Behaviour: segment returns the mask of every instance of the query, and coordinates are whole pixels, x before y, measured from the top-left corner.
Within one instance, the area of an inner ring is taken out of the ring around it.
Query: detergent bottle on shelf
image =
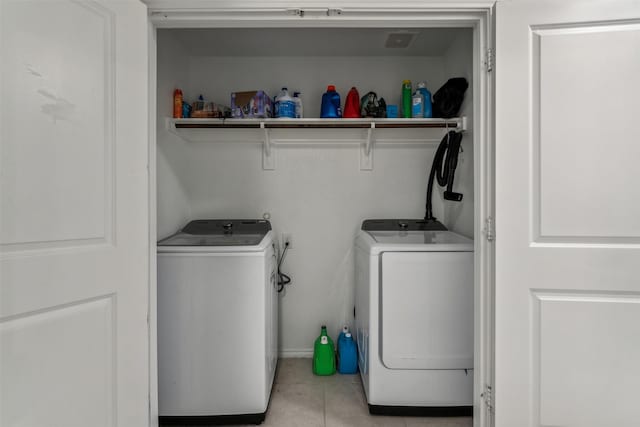
[[[416,90],[412,97],[412,105],[411,118],[424,118],[424,97],[422,93],[417,89]]]
[[[345,101],[345,105],[343,114],[343,118],[361,118],[360,105],[360,97],[358,92],[356,88],[352,87],[347,96]]]
[[[176,89],[174,90],[173,99],[174,104],[173,109],[173,118],[182,118],[183,116],[183,105],[182,107],[183,101],[183,94],[181,90],[182,89]]]
[[[293,99],[289,95],[287,87],[282,87],[280,94],[276,98],[276,105],[275,109],[277,118],[295,118],[295,103]]]
[[[410,80],[403,80],[402,87],[402,118],[411,118],[412,94],[412,85]]]
[[[303,112],[303,106],[300,92],[294,92],[293,99],[295,107],[295,118],[302,118],[304,117]]]
[[[340,96],[336,91],[335,85],[328,85],[327,90],[322,96],[321,111],[320,118],[341,118],[342,116]]]
[[[432,118],[432,106],[431,93],[427,88],[425,82],[421,82],[417,84],[417,90],[421,92],[424,98],[423,102],[424,107],[423,116],[425,118]]]

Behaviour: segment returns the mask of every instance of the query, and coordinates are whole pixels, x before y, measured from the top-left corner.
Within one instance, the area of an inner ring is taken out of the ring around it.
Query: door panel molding
[[[567,244],[573,246],[611,245],[619,246],[640,244],[640,210],[619,209],[627,200],[640,196],[640,192],[634,180],[635,159],[640,158],[640,148],[634,153],[625,148],[625,139],[635,139],[634,135],[624,131],[633,120],[633,110],[623,98],[634,96],[620,88],[630,83],[631,73],[627,69],[640,69],[637,47],[640,42],[640,20],[613,20],[566,24],[535,25],[530,27],[531,155],[531,241],[538,244],[560,246]],[[628,66],[602,73],[600,64],[622,62]],[[594,46],[592,51],[579,48],[586,45]],[[564,108],[570,101],[576,102],[572,108]],[[607,101],[606,93],[614,95]],[[589,82],[594,86],[584,88]],[[609,124],[604,127],[599,121]]]
[[[550,427],[561,425],[587,425],[590,421],[594,425],[623,425],[635,416],[635,391],[630,385],[640,380],[640,369],[636,362],[640,357],[640,349],[631,342],[640,334],[640,326],[637,321],[640,316],[640,292],[553,290],[531,289],[532,337],[531,351],[532,375],[530,394],[532,413],[531,426]],[[583,402],[594,400],[611,403],[616,409],[616,419],[612,419],[610,413],[603,416],[600,407],[585,407]],[[565,312],[573,313],[570,319],[561,321]],[[621,388],[609,388],[612,384],[622,384]],[[583,374],[589,370],[589,377]]]
[[[117,418],[117,343],[116,334],[117,298],[114,293],[0,318],[0,339],[4,345],[0,349],[1,360],[0,375],[7,384],[13,384],[12,390],[4,390],[3,409],[0,415],[0,425],[35,425],[39,423],[38,418],[32,418],[32,413],[43,412],[50,413],[52,421],[66,419],[69,425],[76,425],[84,417],[91,417],[97,425],[115,426]],[[67,404],[73,400],[76,410],[70,411]],[[53,387],[42,387],[43,383],[57,386]],[[35,404],[38,411],[31,410]]]
[[[3,138],[21,141],[4,147],[2,165],[7,177],[1,185],[3,212],[0,227],[0,248],[4,256],[16,252],[36,255],[43,250],[49,252],[70,247],[115,245],[115,193],[116,167],[115,158],[116,38],[114,13],[95,1],[70,1],[41,6],[65,9],[70,21],[86,20],[85,26],[92,30],[82,42],[57,26],[67,23],[37,22],[30,24],[20,32],[9,29],[5,36],[11,46],[6,61],[9,72],[6,82],[14,83],[3,88],[4,99],[2,125],[6,130]],[[67,221],[54,229],[48,226],[47,216],[65,217],[65,209],[78,209],[86,215],[83,221]],[[76,69],[66,71],[65,67],[79,52],[85,52],[86,60]],[[92,166],[95,173],[94,183],[74,182],[74,177],[88,173]],[[73,159],[75,165],[65,171],[58,168],[57,163],[63,159]],[[103,74],[103,90],[96,90],[95,74]],[[74,43],[73,50],[56,48]],[[28,12],[24,11],[17,10],[18,17]],[[49,117],[41,120],[41,113]],[[102,62],[95,62],[102,55]],[[17,91],[26,88],[27,93]]]

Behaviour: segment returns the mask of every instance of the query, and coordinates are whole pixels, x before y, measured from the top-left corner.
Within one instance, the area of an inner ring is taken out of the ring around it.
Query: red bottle
[[[173,118],[182,118],[182,113],[183,95],[181,90],[179,89],[175,89],[173,97]]]
[[[347,96],[345,101],[345,105],[344,109],[343,118],[361,118],[360,109],[360,97],[358,92],[356,88],[352,87]]]

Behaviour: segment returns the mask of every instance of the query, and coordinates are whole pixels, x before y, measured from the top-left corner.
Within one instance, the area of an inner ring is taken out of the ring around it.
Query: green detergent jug
[[[314,344],[313,371],[314,375],[324,376],[333,375],[336,371],[336,367],[335,352],[333,342],[327,334],[326,326],[323,325],[321,329],[321,334],[316,340]]]
[[[315,341],[314,345],[314,349],[315,351],[315,347],[319,345],[322,336],[326,336],[328,338],[328,342],[331,347],[335,350],[335,346],[330,336],[328,336],[327,329],[326,325],[322,325],[321,328],[321,333]]]

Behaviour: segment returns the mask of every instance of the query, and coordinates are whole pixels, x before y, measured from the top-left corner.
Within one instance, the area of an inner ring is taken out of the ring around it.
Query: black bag
[[[386,118],[386,103],[383,97],[378,100],[376,92],[369,92],[363,96],[360,101],[361,107],[361,116],[363,117]]]
[[[458,78],[450,78],[433,96],[433,117],[450,118],[457,116],[464,98],[464,94],[468,87],[468,81],[464,78],[460,77]]]

